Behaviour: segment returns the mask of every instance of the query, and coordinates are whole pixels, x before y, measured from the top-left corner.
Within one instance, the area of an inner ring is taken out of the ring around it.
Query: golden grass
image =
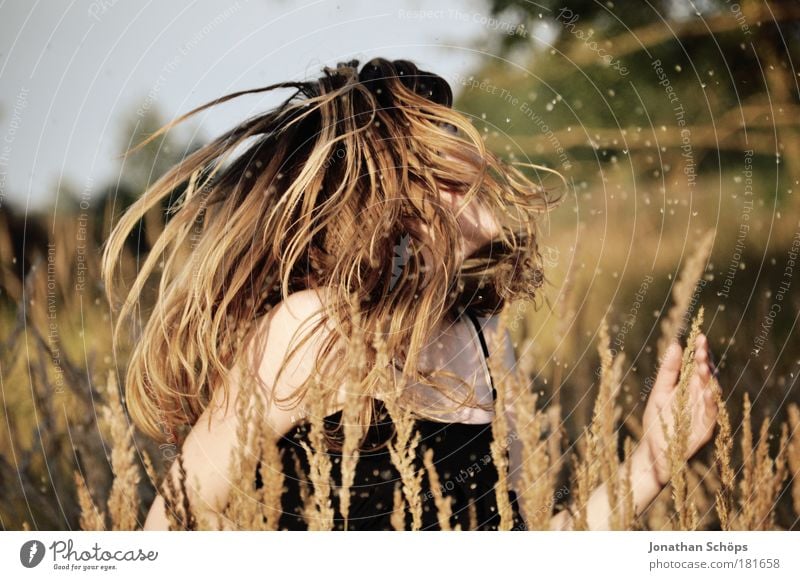
[[[111,455],[112,470],[114,477],[108,501],[108,509],[113,530],[135,530],[138,526],[138,513],[140,502],[138,490],[140,479],[139,467],[135,460],[135,451],[133,443],[133,425],[129,423],[123,412],[115,375],[110,371],[107,386],[107,396],[108,404],[104,409],[103,415],[111,433],[113,445]]]
[[[715,436],[709,447],[712,463],[696,457],[690,464],[678,460],[686,438],[685,385],[679,385],[676,419],[670,444],[672,481],[638,521],[634,520],[629,475],[615,479],[620,432],[620,374],[624,357],[611,355],[607,328],[602,324],[599,335],[600,379],[592,415],[574,452],[562,453],[564,430],[559,402],[537,410],[543,399],[530,390],[530,376],[539,369],[527,363],[506,376],[498,372],[498,409],[511,404],[518,418],[518,433],[512,433],[502,414],[496,414],[492,428],[496,439],[492,451],[499,475],[496,492],[502,529],[510,529],[508,440],[518,436],[523,452],[520,492],[528,529],[548,529],[558,479],[569,466],[569,494],[575,505],[573,529],[587,529],[585,505],[591,490],[606,482],[613,513],[609,526],[617,529],[650,528],[753,530],[779,529],[776,507],[783,496],[796,518],[800,515],[800,411],[796,403],[787,406],[788,423],[761,419],[756,437],[753,428],[753,405],[744,392],[741,421],[733,423],[729,407],[735,403],[716,385],[714,391],[719,411]],[[64,403],[78,415],[94,416],[89,405],[101,401],[101,428],[109,436],[111,477],[102,477],[102,453],[84,453],[78,473],[71,464],[68,473],[75,486],[76,523],[83,529],[137,529],[148,506],[142,503],[140,469],[163,495],[171,529],[277,529],[283,483],[275,434],[255,431],[267,403],[258,392],[242,398],[240,444],[232,460],[236,483],[230,503],[216,521],[199,520],[191,502],[199,482],[188,483],[180,454],[175,477],[163,477],[168,465],[153,466],[146,448],[136,441],[113,375],[104,378],[113,360],[103,330],[107,325],[100,308],[88,308],[71,288],[76,232],[59,232],[56,274],[64,298],[60,313],[84,312],[88,317],[80,323],[84,339],[63,345],[61,364],[70,385]],[[419,441],[411,415],[399,408],[399,399],[386,401],[398,429],[398,437],[391,449],[392,459],[401,474],[401,484],[396,487],[392,525],[403,530],[410,512],[413,530],[422,527],[422,476],[426,471],[432,488],[439,488],[430,450],[419,467],[416,460]],[[312,470],[304,474],[294,453],[305,517],[311,529],[332,529],[333,519],[331,464],[321,423],[327,409],[309,408],[310,439],[305,449]],[[6,364],[6,379],[26,386],[30,368],[34,373],[33,394],[41,428],[51,439],[66,438],[66,425],[47,415],[48,407],[42,395],[54,377],[53,354],[43,341],[30,341],[27,368]],[[703,273],[713,235],[709,231],[687,261],[673,290],[673,305],[662,324],[658,354],[672,337],[680,335],[693,305],[694,291]],[[349,493],[358,461],[357,432],[352,421],[353,389],[348,389],[344,410],[344,446],[339,507],[346,522],[350,508]],[[26,281],[29,300],[27,328],[32,335],[47,328],[47,281],[41,268]],[[699,307],[688,340],[681,377],[689,377],[693,339],[702,324],[703,308]],[[449,522],[450,499],[433,491],[438,520],[443,530]],[[83,353],[78,344],[99,354],[90,360],[90,369],[68,366],[69,355]],[[587,320],[561,316],[558,321],[565,334],[568,320],[575,335],[592,328]],[[106,387],[82,400],[87,388],[80,378],[83,373]],[[14,442],[28,448],[33,440],[17,423],[11,435]],[[554,371],[553,389],[558,390],[568,354],[562,352]],[[4,287],[14,300],[22,299],[23,287],[4,279]],[[624,418],[635,439],[642,433],[635,413]],[[462,529],[476,529],[478,524],[474,505],[468,505],[468,521]],[[265,486],[257,492],[252,483],[258,465]],[[75,430],[77,448],[86,449],[88,437]],[[3,328],[2,340],[15,341],[14,327]],[[629,457],[634,439],[624,440],[624,457]],[[18,527],[28,529],[34,526],[20,518]],[[128,270],[135,268],[135,257],[129,255]],[[89,260],[89,275],[96,273],[96,264]],[[26,389],[7,388],[12,397]],[[124,364],[125,351],[114,352]],[[772,436],[776,451],[769,449]],[[15,501],[10,493],[5,502]]]
[[[782,422],[778,451],[774,459],[770,457],[769,444],[770,419],[764,418],[759,432],[758,443],[754,444],[751,413],[752,409],[749,396],[745,393],[744,404],[743,432],[741,439],[741,448],[743,460],[742,472],[743,476],[739,482],[738,511],[733,518],[732,529],[743,530],[765,530],[774,528],[774,514],[773,509],[787,472],[786,465],[786,458],[788,443],[788,425]]]
[[[92,500],[91,493],[83,477],[76,471],[74,475],[75,483],[81,515],[80,516],[80,528],[87,531],[92,530],[101,531],[106,529],[105,522],[105,514],[99,511]]]
[[[238,446],[231,460],[231,492],[227,504],[220,515],[220,521],[233,524],[238,528],[253,530],[277,530],[281,512],[281,497],[284,480],[281,458],[277,446],[277,436],[265,428],[255,428],[254,425],[266,425],[267,403],[266,393],[253,381],[245,381],[235,403],[235,411],[238,418],[237,431]],[[257,471],[261,475],[262,487],[255,490],[255,479]]]
[[[397,396],[390,394],[386,398],[385,403],[396,429],[396,438],[388,446],[392,462],[400,474],[404,503],[412,515],[412,530],[419,530],[422,526],[422,480],[423,472],[415,463],[416,451],[421,438],[420,433],[415,430],[415,423],[412,412],[408,409],[401,407]]]
[[[526,521],[526,528],[532,530],[550,530],[550,504],[555,483],[556,470],[554,468],[554,459],[547,446],[547,440],[541,436],[546,417],[543,411],[536,409],[538,395],[531,391],[519,377],[518,381],[521,386],[514,401],[522,448],[522,473],[520,474],[521,488],[520,498]]]
[[[312,486],[312,502],[313,508],[307,517],[309,530],[325,531],[333,529],[334,510],[332,505],[331,494],[332,483],[331,478],[332,463],[328,450],[328,444],[324,428],[324,420],[326,413],[323,397],[317,395],[317,390],[321,386],[318,381],[314,381],[310,393],[309,415],[310,419],[309,442],[301,441],[300,443],[309,458],[310,470],[308,476]]]
[[[404,531],[406,527],[406,517],[405,502],[401,484],[396,484],[393,493],[393,509],[390,520],[393,530],[398,531]]]
[[[108,513],[112,530],[134,530],[139,527],[138,514],[141,502],[138,487],[140,480],[139,467],[135,460],[135,450],[133,442],[133,426],[129,424],[120,400],[116,379],[114,372],[109,372],[105,392],[107,403],[102,410],[103,420],[110,435],[111,447],[111,464],[113,479],[107,503]],[[86,481],[82,475],[76,471],[74,475],[80,510],[80,525],[82,530],[106,530],[106,512],[99,510],[96,506]]]
[[[722,396],[722,390],[715,379],[713,392],[718,410],[717,421],[717,434],[714,442],[715,452],[715,463],[719,473],[720,486],[716,491],[715,507],[722,530],[731,530],[735,475],[731,463],[731,455],[734,443],[732,437],[729,414]]]
[[[688,324],[688,317],[696,287],[703,274],[710,255],[714,239],[716,234],[715,230],[709,230],[700,240],[682,268],[680,276],[674,285],[672,293],[673,304],[668,313],[661,323],[661,336],[658,342],[658,358],[662,359],[667,347],[673,339],[682,334]]]
[[[164,505],[170,531],[171,530],[193,531],[198,529],[198,522],[195,513],[190,504],[189,493],[186,482],[187,476],[182,455],[179,454],[176,459],[177,467],[176,474],[168,473],[162,484],[161,493],[164,500]]]
[[[506,409],[509,405],[507,399],[511,387],[509,375],[500,365],[495,364],[495,357],[489,356],[489,363],[496,391],[493,420],[491,424],[492,440],[490,447],[493,463],[497,470],[497,481],[495,485],[496,504],[500,518],[499,530],[511,530],[514,524],[513,513],[509,493],[509,448],[512,436],[509,429],[509,423]],[[490,352],[494,353],[503,352],[503,341],[507,327],[508,306],[500,314],[493,348]]]
[[[610,508],[609,525],[612,530],[631,529],[633,518],[631,484],[628,473],[620,482],[619,475],[621,463],[617,453],[618,439],[616,425],[620,411],[616,401],[621,385],[621,371],[624,355],[613,356],[606,322],[604,318],[599,329],[598,353],[600,358],[600,376],[598,392],[590,425],[585,428],[580,447],[580,453],[573,456],[575,475],[576,498],[573,508],[573,530],[585,530],[589,527],[587,506],[592,491],[600,485],[605,484]],[[630,453],[629,444],[626,444],[626,454]]]
[[[360,315],[354,307],[351,311],[351,318],[353,322],[353,359],[355,363],[350,368],[346,378],[344,407],[342,413],[343,432],[344,436],[341,457],[341,485],[339,491],[339,509],[344,521],[344,529],[347,530],[351,495],[350,490],[355,478],[356,468],[360,454],[360,444],[365,431],[359,422],[360,396],[358,390],[359,381],[363,375],[366,360],[364,338]]]
[[[441,531],[451,531],[450,519],[452,512],[452,498],[448,496],[444,496],[434,462],[433,458],[434,452],[432,448],[428,448],[425,452],[423,458],[426,471],[428,478],[431,491],[437,511],[437,518]]]
[[[790,440],[787,449],[787,455],[789,471],[789,475],[791,482],[791,492],[793,507],[796,514],[800,515],[800,407],[794,403],[789,406],[789,418]]]
[[[669,426],[661,419],[661,425],[669,444],[668,453],[671,476],[670,482],[676,515],[675,530],[692,530],[698,527],[698,510],[691,497],[688,476],[689,465],[685,459],[688,449],[688,443],[691,426],[691,418],[689,406],[689,383],[695,368],[695,344],[702,324],[704,312],[701,306],[693,322],[686,346],[683,350],[683,355],[673,410],[674,421],[671,434]]]
[[[712,470],[695,461],[692,465],[680,460],[687,446],[687,386],[693,367],[694,342],[703,321],[702,307],[693,321],[682,363],[672,429],[662,423],[669,440],[671,503],[657,498],[648,522],[686,530],[698,529],[699,512],[716,512],[718,525],[724,530],[756,530],[775,529],[774,509],[786,477],[791,473],[794,504],[798,503],[798,406],[790,406],[789,425],[782,423],[777,455],[773,459],[769,452],[769,420],[762,421],[757,444],[751,426],[751,402],[745,393],[740,444],[743,458],[738,486],[732,456],[733,443],[729,416],[718,384],[713,390],[720,409],[714,447],[715,466]],[[560,452],[560,429],[552,429],[546,438],[541,434],[553,419],[537,407],[538,396],[531,391],[522,372],[516,371],[496,381],[499,409],[504,407],[508,391],[512,393],[520,432],[513,436],[503,414],[496,414],[493,423],[495,442],[491,451],[500,473],[496,490],[502,529],[511,529],[512,515],[508,492],[508,441],[518,435],[523,449],[521,499],[528,529],[549,529],[557,472],[564,459]],[[633,516],[633,499],[629,470],[616,478],[622,461],[617,457],[619,410],[616,400],[620,387],[621,358],[611,356],[607,327],[603,321],[599,330],[600,382],[591,423],[585,429],[578,452],[572,454],[574,509],[573,530],[588,529],[586,503],[592,490],[605,482],[611,508],[610,529],[636,529],[642,526]],[[245,420],[239,433],[240,447],[233,461],[238,480],[223,518],[241,529],[277,529],[282,481],[276,443],[250,427],[264,411],[265,400],[252,392],[236,403]],[[109,401],[104,414],[113,440],[112,461],[115,477],[107,503],[112,529],[137,528],[139,468],[134,459],[131,436],[112,376],[106,395]],[[396,397],[385,401],[397,427],[397,439],[390,447],[391,458],[402,477],[395,489],[392,527],[405,530],[407,509],[412,515],[412,529],[420,529],[422,522],[422,471],[414,463],[419,440],[411,413],[401,408]],[[310,408],[310,445],[304,445],[310,464],[311,493],[301,485],[310,530],[330,530],[333,526],[331,467],[322,427],[323,410],[315,397]],[[198,521],[190,504],[182,458],[178,456],[177,477],[166,477],[161,487],[171,530],[227,529],[229,524]],[[450,530],[451,499],[443,494],[434,465],[432,448],[423,455],[423,468],[427,473],[441,530]],[[92,498],[84,479],[76,473],[75,480],[83,529],[105,529],[105,515]],[[260,492],[250,489],[258,461],[265,485]],[[477,528],[474,505],[469,506],[467,530]],[[145,455],[144,466],[151,481],[157,477],[150,461]],[[625,438],[623,459],[630,457],[634,440]],[[701,511],[693,498],[700,498]]]

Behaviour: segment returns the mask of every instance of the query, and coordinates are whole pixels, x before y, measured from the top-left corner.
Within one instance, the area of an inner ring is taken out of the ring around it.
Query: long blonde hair
[[[359,390],[364,402],[361,418],[368,422],[370,407],[365,401],[380,389],[380,369],[375,369],[374,337],[379,337],[391,360],[400,361],[405,376],[437,386],[431,375],[417,372],[418,354],[434,328],[468,308],[480,315],[495,313],[509,300],[534,297],[543,281],[535,218],[558,202],[545,187],[489,152],[467,116],[452,110],[452,90],[440,76],[420,70],[409,61],[377,59],[358,69],[358,61],[340,63],[315,81],[282,83],[226,95],[175,119],[137,146],[135,150],[196,113],[240,95],[287,88],[294,91],[279,107],[248,119],[186,157],[150,187],[122,216],[107,241],[103,257],[103,277],[111,300],[118,292],[114,274],[127,237],[146,213],[178,193],[165,226],[126,294],[116,324],[115,341],[132,318],[152,277],[159,279],[151,314],[137,337],[127,370],[126,396],[129,413],[140,428],[155,439],[164,439],[165,426],[193,425],[218,388],[227,394],[230,377],[258,320],[293,292],[318,286],[329,290],[321,322],[336,327],[322,353],[329,353],[337,339],[366,341],[359,350],[372,364],[364,364]],[[453,213],[437,201],[442,187],[486,205],[502,220],[502,235],[463,261],[457,261],[460,231]],[[326,372],[326,396],[332,396],[352,363],[345,358]],[[402,268],[393,267],[400,246],[409,250]],[[533,170],[561,175],[539,165],[527,164]],[[358,333],[354,333],[353,311],[358,311]],[[301,398],[307,383],[295,393]]]

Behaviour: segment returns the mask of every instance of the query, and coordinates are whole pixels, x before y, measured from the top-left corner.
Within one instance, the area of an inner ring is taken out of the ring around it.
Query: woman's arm
[[[657,479],[652,463],[644,447],[637,445],[629,460],[631,464],[631,485],[635,514],[639,515],[653,500],[664,487]],[[603,483],[593,491],[587,503],[587,521],[589,530],[611,530],[609,520],[612,512],[607,490],[607,484]],[[551,519],[551,530],[572,530],[573,519],[568,510],[563,510]],[[617,474],[619,482],[627,475],[627,461],[620,465]]]
[[[663,417],[671,432],[674,421],[672,413],[682,359],[682,348],[675,341],[667,351],[653,386],[643,417],[642,424],[644,435],[631,454],[630,458],[621,464],[617,473],[619,482],[626,477],[629,462],[635,514],[639,515],[655,498],[670,480],[670,468],[667,456],[668,440],[664,435],[659,416]],[[698,334],[695,351],[695,371],[689,382],[689,400],[691,423],[686,460],[693,456],[710,438],[713,432],[718,410],[713,398],[707,336]],[[586,505],[588,526],[592,530],[609,530],[612,511],[605,482],[591,493]],[[489,349],[495,349],[499,343],[503,351],[498,354],[504,368],[513,369],[517,362],[513,344],[507,329],[502,341],[496,339],[499,317],[495,315],[489,319],[485,327]],[[510,470],[509,479],[513,490],[520,486],[522,452],[520,438],[513,436],[509,448]],[[551,530],[572,530],[573,519],[569,511],[565,509],[551,519]],[[506,412],[512,434],[516,429],[516,416],[513,401],[508,401]]]
[[[192,490],[193,510],[199,517],[208,519],[223,510],[228,500],[231,482],[230,463],[238,444],[236,406],[235,402],[240,390],[240,373],[235,368],[232,373],[227,409],[222,404],[221,390],[216,392],[211,403],[202,414],[188,435],[182,447],[187,489]],[[324,328],[302,346],[276,384],[274,380],[280,366],[294,342],[295,333],[302,337],[318,320],[317,314],[322,306],[319,294],[312,290],[305,290],[291,295],[267,315],[257,329],[254,343],[266,341],[258,372],[266,385],[274,385],[274,394],[282,398],[292,392],[310,375],[320,342],[324,339]],[[270,403],[266,416],[267,428],[282,434],[289,430],[299,416],[297,409],[285,409]],[[158,495],[152,505],[144,525],[144,530],[167,530],[168,526],[163,497]],[[177,461],[167,474],[177,482]]]
[[[669,481],[671,476],[668,455],[668,437],[664,434],[661,422],[662,417],[672,435],[674,422],[673,411],[682,359],[682,348],[675,341],[667,351],[651,392],[642,420],[643,436],[630,457],[631,479],[635,515],[639,515],[653,500]],[[689,406],[691,421],[685,458],[686,462],[710,439],[715,427],[718,410],[711,390],[714,386],[706,336],[699,333],[695,345],[695,370],[689,381]],[[605,482],[593,491],[587,503],[587,519],[589,530],[608,530],[611,510]],[[551,519],[551,529],[558,530],[571,529],[573,522],[570,513],[564,510]],[[620,466],[617,474],[621,482],[626,473],[627,461]]]

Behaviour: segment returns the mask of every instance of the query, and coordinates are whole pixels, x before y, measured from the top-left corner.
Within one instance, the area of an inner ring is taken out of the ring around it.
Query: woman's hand
[[[453,211],[457,216],[456,220],[461,232],[463,258],[469,257],[473,253],[501,233],[501,228],[496,217],[486,205],[479,202],[477,197],[473,197],[469,203],[465,203],[464,197],[442,188],[439,193],[442,203]]]
[[[679,344],[675,342],[668,348],[653,387],[643,418],[643,435],[630,458],[619,467],[619,478],[630,472],[634,509],[637,516],[642,513],[669,481],[671,474],[668,453],[668,442],[674,431],[674,419],[673,408],[678,391],[677,387],[683,352]],[[699,333],[695,345],[695,367],[688,384],[689,393],[688,404],[691,423],[689,427],[688,444],[684,460],[688,460],[710,439],[715,427],[718,410],[713,393],[716,383],[712,378],[713,369],[708,349],[707,338]],[[588,529],[593,530],[610,530],[610,516],[614,511],[609,502],[607,483],[603,483],[591,493],[586,506]],[[567,510],[563,510],[551,519],[551,530],[573,529],[574,521]],[[662,420],[667,425],[668,433],[666,437],[662,427]]]
[[[666,485],[671,477],[668,453],[668,439],[664,433],[659,414],[667,426],[670,437],[674,430],[674,402],[678,392],[677,387],[683,352],[676,340],[668,348],[652,389],[643,417],[643,436],[639,446],[646,456],[653,469],[655,478],[660,486]],[[688,460],[711,438],[716,422],[718,411],[713,392],[715,383],[712,379],[712,365],[709,354],[707,337],[703,334],[698,334],[695,346],[695,369],[689,381],[689,399],[688,404],[691,421],[688,438],[688,446],[684,460]]]

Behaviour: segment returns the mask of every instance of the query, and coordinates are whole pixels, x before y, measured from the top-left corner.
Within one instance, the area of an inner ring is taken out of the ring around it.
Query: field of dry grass
[[[550,309],[511,304],[501,318],[516,340],[521,362],[515,372],[504,374],[497,391],[512,400],[517,410],[525,458],[521,499],[526,508],[528,529],[547,529],[552,515],[562,509],[567,498],[576,500],[576,529],[586,528],[585,506],[589,491],[600,483],[608,484],[613,529],[705,529],[746,530],[799,529],[800,513],[800,419],[794,362],[779,352],[777,326],[757,364],[742,365],[758,330],[756,322],[731,334],[723,321],[736,307],[720,311],[718,302],[698,292],[708,278],[713,231],[699,229],[688,248],[665,245],[668,284],[655,280],[641,304],[636,296],[642,276],[628,272],[625,285],[595,287],[580,265],[609,259],[589,244],[573,247],[575,259],[552,264],[551,277],[559,286],[549,292]],[[228,506],[216,521],[200,521],[191,510],[192,482],[163,478],[167,467],[179,457],[180,432],[159,447],[142,437],[128,422],[117,379],[125,365],[126,352],[111,350],[111,315],[98,282],[98,242],[108,226],[108,214],[64,217],[37,251],[18,256],[9,224],[0,224],[0,255],[2,292],[0,370],[4,427],[0,442],[0,523],[4,529],[140,529],[157,486],[165,496],[173,529],[276,529],[282,482],[274,473],[263,488],[254,490],[251,476],[259,459],[264,467],[280,462],[274,440],[262,432],[241,430],[239,453],[232,459],[239,482]],[[721,410],[713,440],[688,464],[679,461],[682,412],[676,414],[672,481],[642,516],[633,518],[629,479],[613,475],[641,433],[639,418],[658,356],[671,336],[685,335],[688,353],[701,326],[724,354],[720,366],[718,401]],[[411,461],[417,441],[411,419],[395,407],[392,411],[400,433],[391,453],[402,478],[395,495],[395,524],[401,527],[407,509],[419,524],[419,483],[423,469],[435,480],[435,457],[427,456],[423,466]],[[331,493],[342,493],[332,484],[321,421],[311,422],[311,471],[303,511],[311,529],[332,528]],[[502,475],[496,491],[503,528],[511,528],[504,443],[508,427],[498,414],[493,429],[497,442],[491,451]],[[264,399],[252,391],[250,404],[239,411],[257,417]],[[621,261],[626,242],[609,234],[606,240]],[[448,522],[449,506],[444,497],[434,497],[442,522]],[[639,304],[638,316],[648,322],[632,321],[625,305]],[[133,273],[137,258],[129,252],[123,269]],[[342,469],[352,472],[355,453],[350,432],[349,464]],[[553,236],[548,243],[565,251],[570,246]],[[672,282],[671,267],[683,264]],[[773,254],[785,255],[786,241]],[[148,223],[150,237],[158,219]]]

